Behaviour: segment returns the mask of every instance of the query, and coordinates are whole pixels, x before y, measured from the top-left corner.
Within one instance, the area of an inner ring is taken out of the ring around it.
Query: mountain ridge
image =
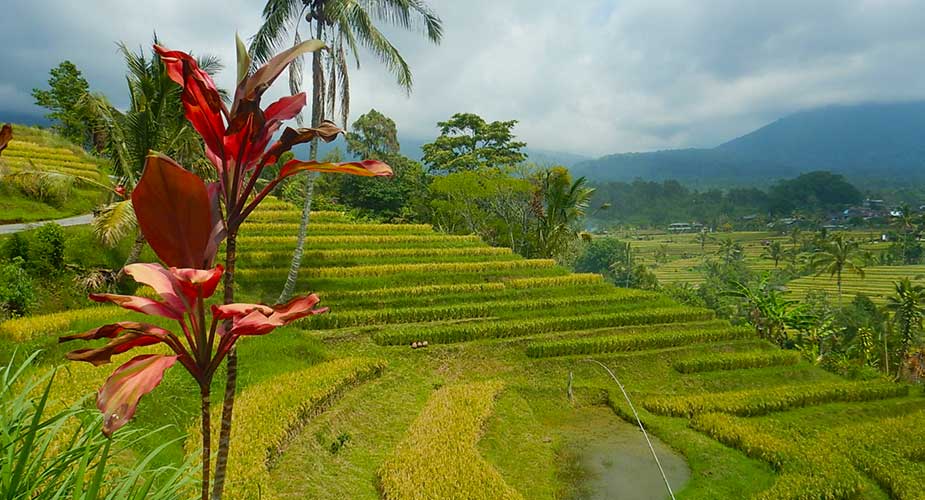
[[[919,136],[925,128],[925,101],[904,101],[898,102],[829,106],[797,112],[778,119],[760,128],[711,148],[674,149],[649,152],[614,154],[575,164],[575,175],[584,175],[597,182],[672,179],[704,187],[723,186],[766,185],[777,180],[816,170],[829,170],[844,175],[853,181],[883,185],[925,181],[925,145]]]

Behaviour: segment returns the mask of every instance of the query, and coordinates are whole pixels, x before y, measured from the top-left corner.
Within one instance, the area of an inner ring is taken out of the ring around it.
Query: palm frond
[[[265,63],[277,53],[287,37],[287,27],[295,24],[300,16],[300,12],[303,8],[302,2],[298,0],[268,0],[262,13],[264,21],[256,33],[251,39],[250,54],[256,67]]]
[[[110,247],[114,246],[122,239],[135,229],[137,222],[131,200],[125,200],[107,205],[101,208],[95,215],[92,222],[92,227],[94,232],[100,241],[105,245]]]
[[[366,0],[367,8],[373,11],[376,18],[402,28],[421,32],[433,43],[438,44],[442,39],[443,32],[442,21],[426,3],[420,0],[384,0],[372,1]]]
[[[398,84],[410,93],[413,82],[412,74],[409,66],[399,52],[379,30],[375,25],[366,10],[355,0],[345,0],[337,4],[339,8],[335,17],[339,26],[343,24],[349,24],[360,43],[373,53],[387,68],[389,72],[396,76]]]

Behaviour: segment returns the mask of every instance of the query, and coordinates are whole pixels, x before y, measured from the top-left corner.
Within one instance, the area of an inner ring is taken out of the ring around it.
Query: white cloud
[[[692,146],[712,146],[793,111],[825,104],[925,98],[925,76],[919,73],[917,61],[925,60],[925,3],[912,0],[783,0],[772,2],[756,0],[578,0],[573,2],[526,0],[431,0],[431,4],[445,21],[445,39],[439,47],[428,44],[419,34],[387,31],[414,69],[415,87],[410,99],[370,54],[363,54],[363,67],[351,74],[353,117],[373,106],[396,120],[403,135],[427,138],[436,134],[435,124],[456,112],[476,112],[491,120],[519,119],[517,133],[533,147],[592,154]],[[131,46],[148,45],[154,29],[171,47],[221,55],[230,69],[233,65],[233,31],[251,35],[259,25],[260,3],[242,0],[208,1],[170,0],[151,5],[117,1],[28,3],[18,0],[0,22],[0,111],[29,109],[29,89],[44,83],[49,67],[68,57],[84,70],[92,85],[121,101],[123,67],[112,42],[121,39]],[[230,89],[234,80],[229,68],[218,83]],[[278,96],[286,90],[283,83],[272,92]]]

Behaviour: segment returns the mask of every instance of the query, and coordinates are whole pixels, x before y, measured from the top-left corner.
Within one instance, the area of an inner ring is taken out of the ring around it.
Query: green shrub
[[[29,259],[29,240],[20,233],[12,233],[4,243],[2,247],[2,257],[7,260],[12,260],[19,258],[25,261]]]
[[[32,279],[23,268],[23,261],[20,257],[16,257],[10,262],[0,265],[0,317],[7,316],[17,317],[27,314],[35,302],[35,291]]]
[[[43,274],[57,274],[63,270],[65,261],[64,261],[66,237],[63,229],[60,225],[53,223],[46,223],[35,229],[30,247],[30,255],[29,264],[36,273]]]

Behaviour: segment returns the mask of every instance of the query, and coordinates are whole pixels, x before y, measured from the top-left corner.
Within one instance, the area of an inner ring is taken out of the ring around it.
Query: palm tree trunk
[[[300,222],[296,248],[295,248],[286,281],[283,289],[276,303],[284,303],[291,297],[294,292],[303,255],[304,249],[304,239],[305,239],[309,222],[314,189],[315,173],[309,172],[306,179],[305,196]],[[317,155],[312,155],[313,158]]]
[[[121,280],[125,273],[124,270],[125,267],[138,261],[142,251],[146,242],[144,235],[139,231],[136,237],[132,248],[125,262],[116,275],[114,280],[116,284]]]
[[[230,438],[236,389],[237,367],[237,360],[236,347],[233,346],[228,353],[226,363],[226,382],[223,405],[213,488],[212,493],[213,500],[221,500],[226,477],[227,459],[230,447]],[[232,231],[227,235],[226,244],[226,252],[224,282],[224,304],[234,303],[234,280],[236,261],[236,247],[237,231]],[[225,324],[226,331],[231,327],[229,319]]]
[[[294,292],[304,250],[304,241],[309,221],[314,188],[314,175],[308,175],[306,182],[305,198],[300,223],[300,227],[296,245],[291,262],[285,285],[277,301],[281,303],[289,299]],[[321,51],[315,51],[312,56],[313,87],[312,100],[312,116],[311,127],[317,127],[321,124],[323,109],[323,71],[321,57]],[[316,160],[318,153],[318,139],[316,138],[311,142],[310,153],[310,160]],[[322,39],[323,33],[323,22],[316,22],[316,31],[317,39]]]

